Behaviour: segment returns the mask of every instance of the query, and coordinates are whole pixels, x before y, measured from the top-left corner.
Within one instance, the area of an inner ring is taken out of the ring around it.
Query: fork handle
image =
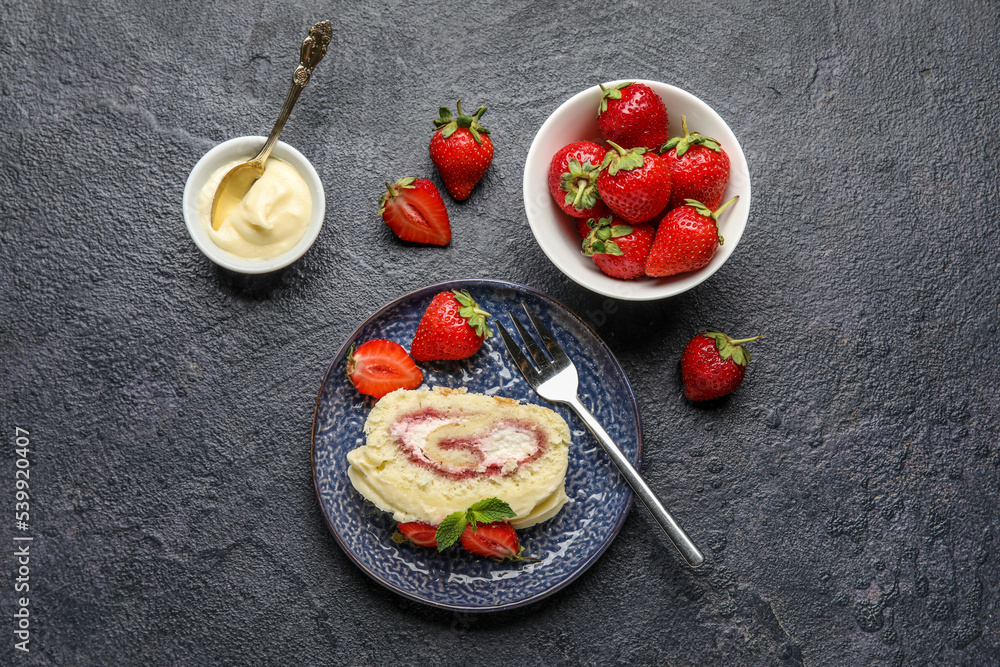
[[[694,568],[703,564],[704,556],[681,527],[677,523],[626,456],[618,447],[591,412],[577,398],[566,402],[584,422],[610,457],[627,482],[644,503],[688,564]]]

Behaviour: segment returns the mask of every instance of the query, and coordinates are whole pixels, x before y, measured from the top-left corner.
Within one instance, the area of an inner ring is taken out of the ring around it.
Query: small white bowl
[[[267,137],[255,136],[245,136],[228,140],[214,147],[201,158],[192,170],[186,182],[183,195],[183,214],[189,234],[199,249],[210,259],[218,265],[233,271],[246,274],[262,274],[286,267],[301,257],[315,241],[321,229],[325,214],[325,199],[323,187],[318,174],[310,162],[298,150],[279,140],[270,155],[287,163],[299,173],[307,184],[312,200],[312,213],[306,230],[302,238],[288,251],[271,259],[259,260],[242,258],[215,245],[200,218],[198,203],[202,188],[215,171],[229,163],[251,159],[265,143]]]
[[[598,85],[575,95],[559,106],[547,119],[538,131],[528,151],[524,172],[523,191],[526,214],[536,241],[552,263],[570,279],[593,292],[618,299],[639,301],[660,299],[676,295],[695,287],[716,272],[734,251],[744,231],[750,207],[751,187],[748,166],[740,144],[725,121],[703,101],[690,93],[668,84],[647,80],[629,79],[647,85],[662,97],[668,112],[670,137],[682,135],[682,116],[686,116],[689,130],[717,139],[730,158],[730,175],[723,202],[738,194],[741,198],[720,216],[720,232],[725,240],[709,264],[700,270],[666,278],[645,278],[631,281],[615,279],[602,273],[591,259],[582,254],[575,220],[563,212],[553,200],[548,187],[548,170],[552,157],[560,148],[574,141],[589,140],[604,145],[598,125],[597,113],[602,94]],[[623,80],[603,84],[610,88]]]

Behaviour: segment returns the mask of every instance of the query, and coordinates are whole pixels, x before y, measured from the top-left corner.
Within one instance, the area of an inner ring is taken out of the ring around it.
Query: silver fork
[[[522,307],[548,353],[548,357],[513,313],[508,310],[510,317],[534,363],[529,360],[502,324],[495,320],[507,350],[527,382],[542,399],[567,405],[580,417],[610,457],[628,483],[645,504],[661,527],[690,566],[698,568],[704,561],[704,556],[666,509],[639,473],[594,416],[582,403],[578,395],[579,379],[577,369],[550,332],[522,301]]]

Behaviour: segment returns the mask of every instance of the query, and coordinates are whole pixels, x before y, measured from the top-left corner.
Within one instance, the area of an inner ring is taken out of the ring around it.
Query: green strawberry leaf
[[[489,130],[477,122],[487,110],[486,106],[480,106],[473,116],[465,115],[462,111],[461,100],[457,100],[457,117],[453,117],[451,111],[445,107],[439,107],[439,118],[433,120],[434,127],[441,128],[441,137],[447,139],[460,127],[468,129],[476,142],[482,144],[481,134],[489,134]]]
[[[709,208],[699,201],[694,199],[684,199],[685,203],[690,206],[694,207],[699,214],[708,217],[713,217],[713,212]]]
[[[665,143],[661,147],[659,152],[664,153],[676,147],[681,141],[683,137],[675,137],[670,139]]]
[[[599,84],[602,91],[603,91],[599,109],[598,115],[607,111],[607,101],[610,99],[621,99],[622,95],[621,90],[626,87],[633,84],[635,82],[629,81],[628,82],[624,82],[610,89],[605,89],[603,84]]]
[[[442,551],[453,544],[459,539],[467,524],[467,512],[463,511],[458,511],[447,516],[438,527],[435,536],[438,552]]]
[[[491,314],[481,309],[478,304],[471,296],[467,290],[451,290],[461,307],[459,313],[476,332],[478,336],[485,339],[494,335],[487,323],[487,318],[491,317]]]
[[[583,254],[588,257],[597,254],[608,254],[618,256],[624,254],[618,244],[609,239],[630,235],[633,231],[633,227],[626,225],[612,225],[613,217],[609,216],[598,220],[590,219],[586,222],[591,229],[590,234],[584,239],[582,244]]]
[[[696,133],[692,136],[696,137],[695,142],[715,152],[722,152],[721,145],[714,139]]]
[[[630,149],[625,149],[611,141],[606,142],[611,145],[614,149],[607,152],[601,166],[601,170],[606,169],[611,176],[616,175],[618,171],[629,171],[643,166],[645,162],[643,155],[647,149],[644,147],[638,147]]]
[[[578,210],[586,210],[596,205],[599,195],[596,186],[596,181],[601,169],[588,161],[582,164],[575,158],[571,158],[567,165],[569,170],[561,175],[560,188],[567,193],[565,200],[565,205],[572,206]]]
[[[686,138],[681,139],[676,147],[676,154],[678,158],[682,157],[687,151],[692,143],[689,137],[684,137]]]
[[[756,336],[749,338],[735,340],[723,333],[717,330],[709,329],[703,335],[714,340],[721,359],[725,360],[730,359],[736,364],[741,366],[745,366],[750,362],[751,358],[750,352],[741,344],[757,340],[762,336]]]
[[[732,350],[731,357],[734,363],[738,365],[745,366],[748,360],[746,350],[742,346],[736,345]]]
[[[583,254],[589,257],[595,254],[600,254],[604,253],[604,241],[598,239],[592,235],[587,237],[583,242]]]
[[[676,155],[679,159],[689,150],[690,146],[697,144],[702,145],[716,152],[721,152],[721,147],[716,140],[696,132],[692,133],[689,132],[686,120],[686,116],[682,116],[683,136],[674,137],[668,140],[660,149],[660,153],[666,152],[673,148],[676,148]]]
[[[604,253],[614,256],[620,256],[624,254],[618,245],[613,241],[608,240],[604,244]]]

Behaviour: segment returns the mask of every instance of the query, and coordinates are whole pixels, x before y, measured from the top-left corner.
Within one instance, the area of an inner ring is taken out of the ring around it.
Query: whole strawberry
[[[464,359],[476,353],[480,348],[485,338],[493,335],[485,320],[491,315],[481,309],[466,290],[454,290],[440,293],[435,296],[421,318],[411,345],[411,357],[419,361]]]
[[[662,212],[670,198],[671,184],[669,169],[659,155],[642,147],[626,149],[612,141],[607,141],[614,149],[607,151],[597,183],[601,197],[613,213],[627,223],[632,224],[648,221]]]
[[[672,209],[684,204],[686,199],[693,199],[701,202],[710,209],[715,210],[721,205],[730,172],[730,159],[717,141],[698,133],[689,133],[686,121],[686,117],[682,116],[683,137],[674,137],[664,144],[660,151],[670,170],[672,182],[672,191],[668,208]]]
[[[449,217],[442,198],[433,182],[426,179],[409,177],[398,180],[393,186],[386,183],[386,191],[379,200],[380,207],[379,214],[400,240],[445,246],[451,241],[451,231]]]
[[[569,215],[578,218],[598,218],[607,214],[607,207],[599,198],[596,183],[606,152],[604,148],[590,141],[579,141],[566,145],[554,155],[550,163],[548,181],[551,194],[562,210]]]
[[[645,276],[645,262],[655,236],[655,231],[651,224],[644,223],[633,226],[623,225],[609,216],[596,221],[592,219],[588,222],[591,231],[582,243],[584,255],[592,257],[597,267],[604,273],[615,278],[629,280]]]
[[[737,195],[714,212],[695,200],[687,200],[686,205],[671,210],[659,224],[654,242],[646,262],[646,274],[653,277],[663,277],[700,269],[709,263],[724,240],[718,230],[718,216],[739,197]]]
[[[735,340],[723,333],[715,330],[709,330],[694,337],[686,346],[681,356],[681,373],[685,398],[694,401],[704,401],[718,398],[730,393],[740,385],[744,378],[747,365],[751,358],[750,353],[741,344],[759,339],[761,336]]]
[[[453,118],[450,110],[444,106],[439,109],[440,117],[432,122],[438,130],[432,137],[429,150],[432,161],[438,170],[450,195],[457,201],[466,200],[492,163],[494,148],[488,130],[478,123],[488,107],[482,106],[471,116],[463,114],[460,99],[457,104],[458,117]]]
[[[603,92],[599,108],[598,121],[600,130],[605,138],[627,148],[642,146],[654,150],[660,147],[668,138],[668,113],[663,101],[656,92],[643,83],[626,82],[607,89],[600,85]]]

